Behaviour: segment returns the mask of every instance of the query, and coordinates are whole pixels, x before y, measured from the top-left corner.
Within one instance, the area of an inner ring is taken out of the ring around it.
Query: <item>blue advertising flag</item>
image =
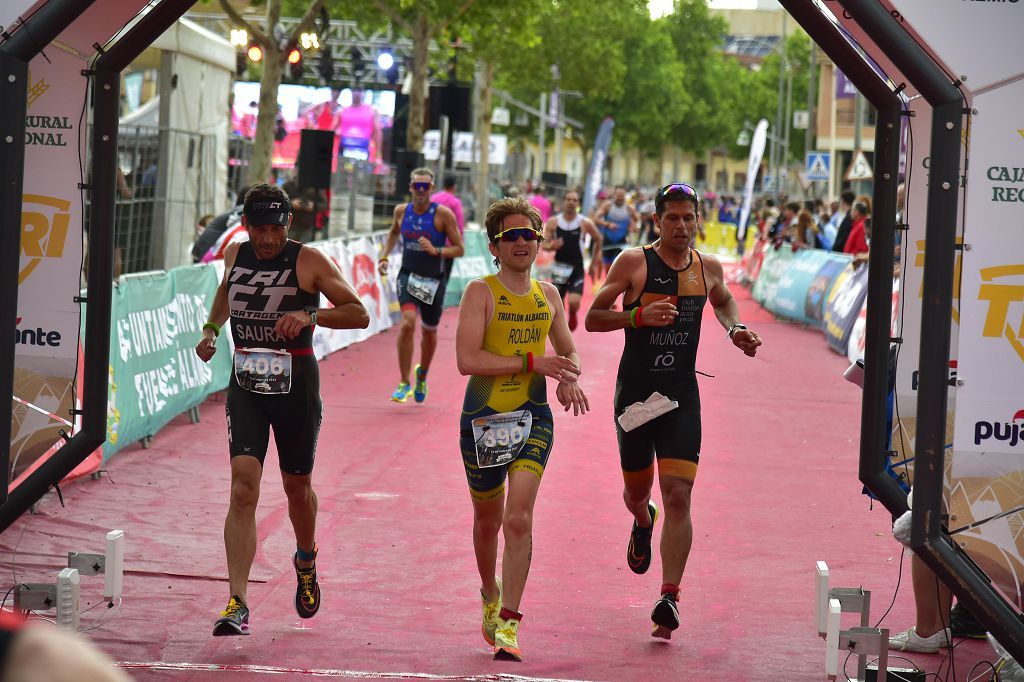
[[[607,116],[603,121],[596,136],[592,155],[586,178],[582,209],[585,216],[593,209],[596,202],[597,194],[602,185],[603,172],[604,166],[610,146],[614,122],[613,118]]]

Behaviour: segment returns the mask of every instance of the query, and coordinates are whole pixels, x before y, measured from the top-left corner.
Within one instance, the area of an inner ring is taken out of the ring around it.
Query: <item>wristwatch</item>
[[[315,326],[317,322],[317,307],[310,305],[304,307],[303,311],[310,315],[310,326]]]
[[[748,329],[746,325],[738,323],[731,327],[728,331],[728,337],[732,340],[733,335],[736,330],[746,330]]]

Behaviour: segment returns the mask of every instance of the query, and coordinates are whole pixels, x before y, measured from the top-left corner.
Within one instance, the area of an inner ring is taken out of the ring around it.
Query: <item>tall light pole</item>
[[[779,136],[784,130],[783,117],[785,74],[787,60],[786,51],[787,13],[783,13],[782,20],[782,29],[780,41],[780,58],[777,97],[777,112],[775,128],[775,136],[771,139],[773,143],[771,157],[775,187],[776,203],[781,206],[782,189],[781,176],[781,158],[783,154],[783,150],[779,148]]]

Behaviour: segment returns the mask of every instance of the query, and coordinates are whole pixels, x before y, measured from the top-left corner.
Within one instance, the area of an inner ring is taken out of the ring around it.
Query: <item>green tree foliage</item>
[[[674,13],[664,18],[674,43],[677,57],[685,69],[686,76],[679,88],[681,99],[679,106],[682,113],[672,132],[672,138],[683,150],[699,153],[721,146],[728,140],[735,140],[738,129],[735,115],[737,103],[736,98],[741,95],[744,77],[743,68],[730,57],[720,52],[728,32],[728,26],[723,18],[712,15],[703,0],[677,0]]]

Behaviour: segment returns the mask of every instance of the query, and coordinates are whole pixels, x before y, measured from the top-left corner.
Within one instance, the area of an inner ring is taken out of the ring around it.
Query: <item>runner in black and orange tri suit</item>
[[[625,343],[618,371],[614,404],[626,506],[634,518],[626,560],[632,572],[643,574],[651,563],[651,537],[658,510],[651,498],[656,461],[665,517],[661,538],[662,574],[661,596],[652,613],[653,635],[667,639],[680,624],[677,605],[680,583],[693,537],[690,515],[691,497],[701,446],[700,402],[695,367],[704,304],[710,300],[716,316],[734,345],[752,358],[761,344],[760,336],[740,323],[737,306],[725,282],[721,263],[714,256],[698,253],[692,246],[698,221],[698,195],[690,186],[679,182],[662,188],[655,197],[655,220],[661,236],[654,244],[621,252],[586,316],[586,329],[601,332],[625,329]],[[611,310],[620,295],[623,299],[623,311]]]

